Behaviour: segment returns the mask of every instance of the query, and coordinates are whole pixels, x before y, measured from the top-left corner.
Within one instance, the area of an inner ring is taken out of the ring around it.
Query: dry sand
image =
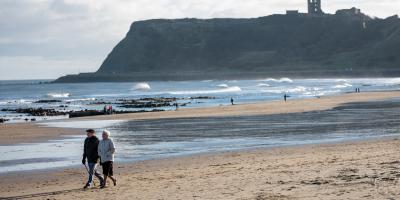
[[[64,171],[18,175],[3,175],[0,181],[0,196],[5,197],[18,196],[25,199],[177,199],[261,199],[269,200],[274,199],[394,199],[400,198],[399,180],[400,174],[399,149],[400,141],[395,139],[380,140],[333,144],[315,145],[236,152],[211,155],[203,155],[144,162],[127,165],[118,165],[116,172],[118,187],[111,186],[102,190],[96,187],[85,191],[80,189],[84,183],[84,169],[69,169]]]
[[[116,176],[119,181],[117,187],[111,186],[103,190],[95,188],[84,191],[80,189],[84,183],[84,168],[79,169],[75,168],[57,171],[8,174],[0,175],[0,197],[12,197],[30,199],[398,199],[400,195],[400,190],[398,186],[398,179],[400,175],[399,149],[400,141],[395,139],[380,140],[333,144],[315,145],[257,150],[194,156],[148,161],[133,164],[117,165]],[[350,94],[325,97],[317,99],[294,100],[285,103],[281,101],[273,102],[231,106],[222,106],[213,108],[185,109],[178,111],[91,117],[82,119],[121,119],[128,120],[161,118],[251,115],[299,112],[330,109],[343,103],[382,100],[391,98],[400,97],[400,92],[370,92],[372,93]],[[39,128],[36,124],[3,125],[0,128],[0,139],[7,143],[36,140],[48,137],[56,137],[70,131],[66,129]],[[11,138],[11,133],[19,133]],[[36,132],[38,137],[30,133]]]

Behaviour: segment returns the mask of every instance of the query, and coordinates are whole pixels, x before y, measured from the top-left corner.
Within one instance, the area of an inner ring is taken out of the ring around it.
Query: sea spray
[[[294,83],[292,82],[294,81],[289,78],[287,78],[285,77],[280,79],[268,78],[263,81],[270,82],[285,83]]]
[[[70,93],[49,93],[48,92],[47,97],[54,98],[68,98],[70,95]]]
[[[131,89],[135,90],[142,91],[147,91],[151,90],[151,88],[149,84],[145,82],[140,82],[142,83],[138,83]]]
[[[230,87],[226,84],[220,84],[216,87],[224,88],[228,88]]]
[[[339,89],[337,88],[343,88],[352,87],[352,85],[347,83],[342,83],[344,84],[339,84],[332,87],[333,88]]]

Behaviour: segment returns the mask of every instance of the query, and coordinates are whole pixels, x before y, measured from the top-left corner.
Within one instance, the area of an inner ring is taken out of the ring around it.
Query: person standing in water
[[[86,189],[91,186],[91,185],[93,181],[93,175],[95,175],[99,180],[101,185],[103,185],[104,180],[101,176],[97,171],[97,165],[99,157],[98,152],[99,139],[96,137],[95,132],[93,129],[88,129],[87,131],[86,129],[87,135],[87,137],[84,142],[84,149],[83,153],[82,164],[86,166],[86,159],[88,163],[88,170],[87,168],[89,175],[88,180],[85,186],[84,185],[84,189]]]
[[[286,93],[284,95],[284,101],[286,102],[287,101],[287,97],[288,97]]]
[[[103,170],[104,179],[103,183],[100,188],[105,188],[107,183],[107,178],[109,177],[113,182],[114,186],[116,186],[117,182],[117,181],[113,176],[113,165],[114,159],[115,147],[113,141],[110,137],[110,132],[106,130],[104,130],[102,134],[102,139],[100,142],[98,146],[98,151],[100,158],[101,165]]]
[[[232,97],[231,100],[230,100],[232,105],[234,105],[234,101]]]

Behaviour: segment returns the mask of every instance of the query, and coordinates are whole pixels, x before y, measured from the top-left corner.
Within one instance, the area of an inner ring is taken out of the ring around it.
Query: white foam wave
[[[224,89],[211,90],[207,90],[189,91],[178,91],[168,92],[171,94],[176,95],[180,95],[197,94],[207,94],[224,93],[229,93],[238,92],[242,91],[240,87],[236,86],[232,86],[234,87],[222,88]]]
[[[384,83],[387,85],[396,85],[400,84],[400,78],[391,78],[389,79],[385,79]]]
[[[289,78],[283,77],[285,78],[277,79],[270,78],[263,80],[267,82],[271,82],[286,83],[294,83],[292,82],[294,81]]]
[[[333,86],[333,88],[338,89],[343,88],[352,87],[352,85],[347,83],[342,83],[344,84],[340,84]]]
[[[302,86],[296,86],[298,87],[288,89],[287,92],[290,93],[299,93],[306,92],[307,90],[307,88]]]
[[[10,104],[30,104],[34,101],[33,100],[21,99],[16,99],[18,100],[14,100],[7,102]]]
[[[218,87],[223,88],[227,88],[230,87],[226,84],[219,84]]]
[[[268,87],[271,85],[264,83],[261,83],[257,84],[257,87]]]
[[[314,92],[313,88],[309,88],[302,86],[295,86],[297,87],[289,88],[274,88],[267,90],[261,90],[261,92],[277,94],[281,94],[285,93],[294,94],[306,95],[311,94]]]
[[[335,82],[340,83],[347,83],[348,81],[344,79],[336,79]]]
[[[151,90],[151,88],[149,84],[145,82],[140,82],[142,83],[137,83],[133,88],[133,90],[146,91]]]
[[[51,98],[66,98],[70,96],[70,94],[68,93],[48,93],[47,96]]]
[[[97,99],[95,98],[83,98],[81,99],[70,99],[64,101],[69,102],[84,101],[94,101]]]

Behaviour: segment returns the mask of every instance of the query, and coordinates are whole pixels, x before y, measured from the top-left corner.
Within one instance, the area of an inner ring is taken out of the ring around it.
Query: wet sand
[[[292,100],[285,102],[283,100],[277,101],[235,105],[234,106],[226,105],[216,107],[202,108],[182,108],[177,111],[170,111],[150,113],[141,113],[114,115],[109,115],[68,119],[68,121],[97,120],[132,120],[155,119],[180,118],[205,117],[243,116],[263,115],[289,113],[297,113],[301,112],[325,110],[333,108],[345,103],[364,102],[381,100],[385,100],[393,98],[400,98],[400,91],[389,91],[387,92],[375,92],[353,93],[331,96],[326,96],[319,98]],[[0,124],[0,145],[43,141],[56,138],[62,135],[71,135],[82,134],[85,129],[66,129],[41,127],[36,123],[22,123],[18,124]]]
[[[0,145],[10,145],[20,143],[29,143],[40,142],[59,138],[60,136],[71,135],[76,135],[84,133],[84,129],[74,129],[56,128],[44,127],[36,123],[17,123],[15,124],[0,124]]]
[[[397,199],[400,194],[398,185],[400,174],[399,147],[400,141],[396,139],[383,139],[379,140],[293,147],[279,148],[195,156],[149,161],[126,165],[116,165],[117,187],[111,186],[102,190],[95,187],[85,191],[80,189],[84,183],[84,169],[70,169],[53,172],[27,173],[22,176],[17,174],[2,175],[0,182],[0,196],[27,199],[258,199],[384,199]]]
[[[227,104],[216,107],[200,108],[182,108],[177,111],[170,111],[151,113],[126,114],[107,116],[102,116],[86,117],[80,118],[81,120],[88,119],[99,119],[97,120],[106,119],[125,120],[148,119],[178,118],[193,117],[213,117],[236,116],[269,115],[270,114],[295,113],[313,111],[325,110],[333,108],[345,103],[363,102],[383,100],[394,98],[400,98],[400,91],[388,91],[386,92],[376,92],[354,93],[340,94],[342,95],[325,96],[318,98],[313,98],[292,100],[289,98],[287,102],[280,100],[269,102],[263,102],[247,104],[240,104],[232,106],[227,101]]]

